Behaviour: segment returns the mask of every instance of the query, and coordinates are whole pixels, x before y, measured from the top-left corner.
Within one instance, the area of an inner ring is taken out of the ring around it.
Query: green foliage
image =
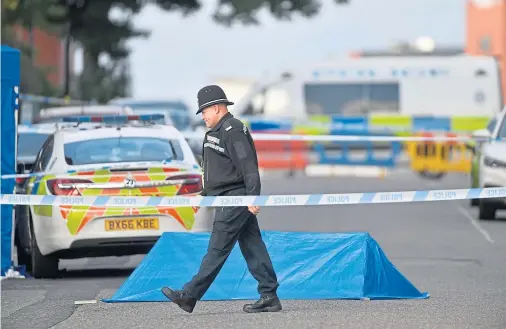
[[[47,21],[45,14],[49,4],[53,0],[1,0],[1,24],[2,30],[6,27],[11,27],[14,25],[18,25],[27,28],[30,26],[38,27],[52,34],[59,34],[62,32],[61,27],[55,25]]]
[[[22,43],[19,43],[14,37],[13,29],[9,27],[2,27],[2,43],[10,46],[19,50],[20,52],[21,81],[20,86],[21,90],[25,93],[36,94],[43,94],[49,96],[56,96],[54,88],[52,88],[51,84],[46,77],[48,73],[50,73],[53,68],[41,68],[35,66],[32,60],[36,54],[29,47]]]
[[[104,103],[116,97],[124,97],[128,96],[130,83],[130,74],[129,76],[127,61],[123,60],[117,60],[105,65],[96,67],[92,74],[82,74],[79,78],[79,99],[88,100],[94,99],[100,103]]]

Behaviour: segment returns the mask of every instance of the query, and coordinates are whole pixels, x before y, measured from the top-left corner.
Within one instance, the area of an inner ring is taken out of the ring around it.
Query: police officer
[[[246,260],[249,271],[258,282],[259,300],[254,303],[244,305],[243,310],[248,313],[259,312],[273,312],[280,311],[282,307],[276,292],[279,285],[269,254],[262,239],[256,215],[259,213],[259,207],[255,206],[216,207],[213,229],[206,254],[203,259],[198,272],[181,290],[173,290],[168,287],[163,287],[162,292],[165,296],[185,311],[191,313],[196,305],[208,289],[218,274],[236,243],[238,241],[242,253]],[[198,92],[198,109],[197,114],[202,113],[203,120],[209,129],[204,138],[203,149],[204,187],[201,196],[227,196],[260,195],[261,184],[255,147],[248,129],[227,110],[227,105],[233,105],[219,86],[211,85],[203,88]]]

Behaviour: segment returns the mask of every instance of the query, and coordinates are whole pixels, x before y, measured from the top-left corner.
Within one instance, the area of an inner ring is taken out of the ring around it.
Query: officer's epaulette
[[[229,131],[234,128],[239,129],[243,129],[244,124],[239,120],[235,118],[230,118],[224,123],[225,131]]]

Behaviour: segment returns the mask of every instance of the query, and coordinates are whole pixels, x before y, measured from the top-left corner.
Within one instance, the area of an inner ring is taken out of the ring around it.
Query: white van
[[[491,117],[500,111],[503,105],[499,67],[494,57],[461,55],[463,56],[421,57],[384,57],[348,58],[298,69],[268,81],[258,81],[251,89],[233,108],[234,114],[242,117],[261,116],[269,118],[305,119],[312,116],[353,115],[405,115],[470,116]]]

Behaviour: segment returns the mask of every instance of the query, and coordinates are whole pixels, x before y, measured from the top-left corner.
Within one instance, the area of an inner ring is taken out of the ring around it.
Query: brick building
[[[57,35],[54,35],[38,28],[34,28],[31,37],[29,31],[21,27],[14,27],[16,41],[29,46],[31,42],[34,50],[34,59],[33,64],[37,67],[48,69],[47,78],[50,83],[56,88],[62,87],[64,82],[64,72],[65,54],[64,49],[65,43],[65,39]],[[73,56],[71,47],[70,58],[70,68],[73,68],[72,60]]]
[[[506,104],[506,0],[469,0],[467,4],[466,43],[465,52],[471,55],[486,55],[495,57],[501,70],[503,102]]]

